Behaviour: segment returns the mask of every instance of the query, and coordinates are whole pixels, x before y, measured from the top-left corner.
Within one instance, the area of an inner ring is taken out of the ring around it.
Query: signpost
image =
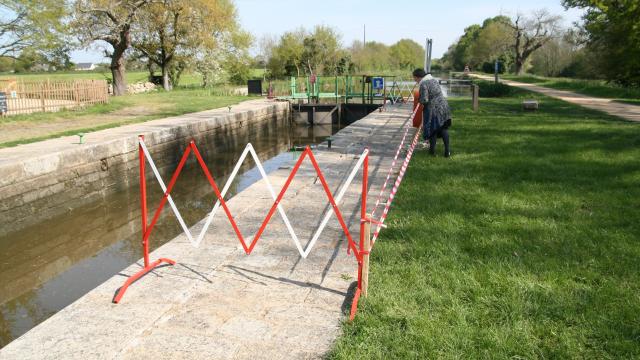
[[[6,92],[0,92],[0,115],[6,115],[8,111],[7,100],[7,96]]]
[[[384,90],[384,78],[382,77],[375,77],[371,79],[371,83],[373,84],[373,90]]]

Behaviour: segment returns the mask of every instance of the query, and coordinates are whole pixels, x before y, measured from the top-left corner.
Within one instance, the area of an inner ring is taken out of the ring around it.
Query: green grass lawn
[[[161,91],[141,94],[111,97],[108,104],[95,105],[81,110],[69,110],[52,113],[38,113],[0,118],[0,131],[18,126],[22,129],[20,137],[0,141],[0,148],[14,146],[64,136],[86,133],[149,120],[229,106],[252,98],[245,96],[235,96],[221,95],[217,89],[210,90],[198,89],[179,89],[169,92]],[[64,124],[55,130],[56,123]]]
[[[468,100],[451,100],[455,120],[451,133],[453,158],[443,159],[441,144],[434,159],[423,151],[416,153],[391,211],[388,225],[371,255],[370,296],[362,300],[355,322],[343,324],[343,332],[329,358],[342,359],[493,359],[640,358],[640,135],[640,124],[620,121],[615,118],[533,93],[525,97],[541,99],[541,111],[523,113],[520,98],[482,99],[480,113],[470,112]]]
[[[531,75],[515,76],[517,75],[500,75],[505,79],[534,84],[560,90],[566,90],[597,97],[620,99],[630,99],[640,101],[640,88],[633,88],[618,86],[613,84],[609,84],[602,80],[588,80],[564,78],[550,78]]]
[[[49,73],[45,72],[39,73],[13,74],[1,74],[0,79],[12,79],[16,78],[25,81],[40,81],[48,79],[53,80],[72,80],[81,79],[104,80],[111,80],[111,72],[77,71],[72,72],[55,72]],[[148,80],[149,73],[145,71],[127,71],[125,75],[126,77],[127,83],[147,82]],[[193,73],[186,73],[181,76],[179,84],[181,86],[185,86],[200,85],[202,80],[201,75]]]

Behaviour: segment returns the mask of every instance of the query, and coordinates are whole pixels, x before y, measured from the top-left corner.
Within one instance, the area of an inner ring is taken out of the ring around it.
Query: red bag
[[[422,123],[422,111],[418,111],[415,116],[413,120],[413,127],[418,128]],[[415,111],[416,107],[420,105],[419,100],[419,90],[414,91],[413,102],[413,111]]]

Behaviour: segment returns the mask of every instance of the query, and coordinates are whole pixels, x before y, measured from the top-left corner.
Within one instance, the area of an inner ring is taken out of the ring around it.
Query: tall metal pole
[[[366,45],[366,24],[364,24],[363,27],[363,49]]]
[[[429,72],[431,72],[432,58],[432,53],[433,39],[429,39],[429,49],[428,66]]]
[[[428,73],[432,72],[431,71],[431,67],[432,47],[432,43],[433,45],[432,39],[428,38],[426,40],[425,51],[424,70]]]
[[[429,42],[429,38],[426,38],[425,45],[424,65],[423,67],[425,71],[427,71],[428,65],[428,54]]]

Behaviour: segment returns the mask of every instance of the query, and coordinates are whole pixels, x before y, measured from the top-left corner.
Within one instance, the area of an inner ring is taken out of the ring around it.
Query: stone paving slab
[[[356,258],[347,255],[345,238],[334,215],[308,259],[301,259],[277,211],[251,256],[244,254],[224,214],[219,211],[200,248],[193,248],[183,234],[154,251],[150,258],[169,257],[179,262],[174,266],[164,266],[147,275],[130,287],[120,304],[111,304],[114,292],[127,278],[141,267],[141,261],[124,270],[61,311],[0,350],[0,359],[136,359],[147,358],[170,359],[259,359],[320,358],[329,351],[340,332],[341,321],[347,316],[357,274]],[[335,135],[331,150],[322,145],[314,153],[334,193],[341,186],[365,145],[371,149],[369,202],[372,208],[404,131],[410,107],[391,107],[385,112],[375,112]],[[327,207],[326,197],[309,161],[305,162],[282,203],[301,241],[308,242]],[[261,180],[229,200],[229,207],[246,238],[251,238],[273,202]],[[349,189],[340,207],[356,242],[359,237],[360,178]],[[268,175],[276,190],[283,185],[290,171],[286,167]],[[200,230],[202,222],[192,228],[192,233]]]

